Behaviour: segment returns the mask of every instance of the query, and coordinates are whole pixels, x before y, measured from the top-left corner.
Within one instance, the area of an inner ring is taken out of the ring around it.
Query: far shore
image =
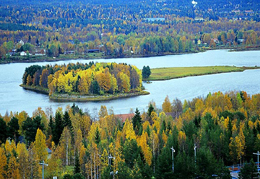
[[[156,54],[145,54],[147,55],[136,54],[120,56],[115,56],[105,55],[102,53],[95,53],[83,55],[61,55],[58,57],[49,57],[45,56],[37,57],[29,57],[31,58],[17,56],[12,58],[16,60],[12,60],[11,56],[10,59],[0,60],[0,65],[2,64],[17,63],[25,63],[46,62],[54,62],[61,61],[76,60],[80,59],[87,60],[110,59],[131,58],[143,58],[160,56],[175,55],[191,54],[205,52],[209,50],[229,50],[230,52],[243,51],[255,51],[260,50],[260,46],[255,46],[243,47],[237,46],[239,47],[225,47],[207,48],[209,47],[203,48],[199,51],[188,52],[176,53],[169,53],[171,52]]]
[[[82,59],[83,60],[93,60],[104,59],[104,60],[108,59],[112,59],[131,58],[143,58],[160,56],[175,55],[192,54],[197,53],[204,52],[206,51],[195,51],[193,52],[174,53],[170,53],[152,54],[145,54],[147,55],[136,54],[120,56],[101,55],[101,53],[92,54],[82,55],[61,55],[58,57],[49,57],[45,56],[39,57],[32,57],[29,59],[26,57],[22,57],[18,56],[13,58],[16,60],[12,60],[11,56],[10,59],[0,60],[0,66],[1,64],[20,63],[26,63],[45,62],[52,62],[65,61]]]

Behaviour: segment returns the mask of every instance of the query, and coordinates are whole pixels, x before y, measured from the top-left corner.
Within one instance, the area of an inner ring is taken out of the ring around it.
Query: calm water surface
[[[139,96],[131,98],[114,100],[103,102],[78,102],[77,105],[84,110],[88,109],[91,112],[95,111],[95,107],[98,111],[101,105],[105,105],[109,108],[113,108],[114,112],[118,114],[123,113],[128,113],[132,107],[132,109],[138,108],[142,111],[147,109],[148,104],[152,99],[160,109],[162,104],[167,94],[172,101],[176,97],[182,100],[190,100],[195,97],[201,96],[204,97],[210,92],[215,92],[220,91],[225,92],[233,90],[245,90],[249,95],[260,93],[260,70],[246,70],[248,71],[194,77],[190,77],[165,81],[159,81],[148,84],[144,83],[145,88],[152,94],[145,96]],[[72,60],[56,62],[20,63],[0,65],[0,112],[3,116],[8,111],[15,111],[19,112],[25,110],[31,116],[32,112],[40,106],[43,110],[50,106],[55,111],[59,106],[64,108],[68,105],[73,105],[69,102],[54,102],[50,100],[47,95],[39,94],[31,91],[25,90],[18,85],[22,83],[22,76],[26,67],[35,64],[41,65],[52,64],[64,64],[75,62],[89,63],[89,60],[82,60]],[[144,65],[148,65],[152,68],[163,67],[208,66],[218,65],[253,66],[260,66],[260,51],[240,52],[229,52],[226,50],[216,50],[214,51],[208,51],[203,53],[167,56],[143,58],[134,58],[112,59],[107,60],[103,59],[93,61],[98,62],[109,62],[126,63],[135,65],[141,69]]]

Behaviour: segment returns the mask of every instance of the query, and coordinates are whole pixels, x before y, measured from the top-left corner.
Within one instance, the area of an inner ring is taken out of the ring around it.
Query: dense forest
[[[181,102],[178,98],[171,101],[167,96],[162,104],[150,103],[147,111],[140,111],[136,109],[132,116],[122,120],[119,116],[114,114],[112,109],[107,109],[105,105],[101,107],[96,117],[91,116],[74,105],[65,109],[60,108],[53,114],[51,109],[44,111],[40,108],[34,111],[31,117],[24,111],[7,114],[0,117],[0,140],[2,144],[0,148],[0,178],[38,178],[41,174],[39,162],[44,161],[49,164],[45,168],[45,178],[51,178],[55,176],[66,178],[104,178],[163,178],[211,178],[215,176],[222,178],[230,178],[228,167],[234,164],[251,162],[256,160],[252,154],[260,149],[260,121],[259,117],[260,111],[260,94],[249,96],[245,91],[240,92],[231,92],[224,94],[220,92],[210,94],[205,98],[195,98],[190,101]],[[248,176],[245,171],[241,171],[242,175]],[[48,155],[47,148],[52,151]],[[172,165],[174,161],[174,171]]]
[[[23,85],[41,87],[48,90],[50,96],[54,93],[69,93],[67,94],[76,93],[86,95],[100,94],[103,95],[109,93],[109,94],[120,93],[138,92],[142,90],[142,71],[137,68],[137,67],[125,64],[109,63],[95,63],[91,62],[87,64],[76,63],[78,64],[69,63],[68,65],[55,65],[53,66],[49,65],[43,66],[33,65],[26,68],[23,77]]]
[[[246,48],[259,47],[260,42],[259,38],[260,34],[259,13],[258,9],[259,3],[255,1],[233,1],[231,4],[226,1],[220,1],[213,4],[207,1],[199,2],[194,8],[190,1],[182,0],[184,1],[141,1],[121,1],[114,3],[111,1],[100,2],[92,1],[76,3],[75,1],[69,1],[67,4],[60,1],[33,1],[19,2],[12,0],[7,6],[3,1],[0,7],[0,56],[2,60],[19,60],[21,55],[20,52],[26,52],[28,61],[34,55],[38,55],[52,57],[57,57],[68,54],[79,55],[84,58],[92,50],[97,50],[104,56],[109,57],[140,56],[198,52],[206,49],[238,47]]]

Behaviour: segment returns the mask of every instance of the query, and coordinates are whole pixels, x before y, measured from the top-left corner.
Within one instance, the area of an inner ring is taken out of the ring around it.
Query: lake
[[[260,70],[247,70],[243,72],[236,72],[183,78],[164,81],[158,81],[150,83],[151,84],[144,83],[145,88],[151,93],[150,95],[133,97],[131,98],[100,102],[76,102],[76,104],[85,111],[87,110],[94,115],[99,110],[101,105],[106,105],[107,109],[112,108],[116,114],[120,114],[129,113],[130,109],[138,108],[140,111],[147,110],[149,102],[153,100],[156,104],[158,108],[160,108],[167,94],[171,101],[176,98],[178,98],[183,101],[192,99],[199,96],[204,97],[210,92],[215,92],[220,91],[225,92],[233,90],[239,91],[241,90],[246,91],[249,95],[260,93]],[[22,82],[22,76],[26,67],[35,64],[41,65],[52,64],[63,64],[80,62],[83,63],[87,63],[91,60],[85,60],[79,59],[77,60],[71,60],[55,62],[21,63],[6,64],[0,65],[0,114],[3,115],[8,111],[18,112],[25,111],[31,116],[33,111],[39,107],[45,110],[47,108],[52,108],[54,112],[59,107],[65,109],[67,105],[72,105],[71,102],[52,102],[47,95],[41,94],[31,91],[25,90],[19,86]],[[97,62],[110,62],[125,63],[135,65],[140,69],[144,66],[148,65],[152,68],[165,67],[178,67],[226,65],[231,66],[260,66],[260,51],[228,52],[228,50],[214,50],[201,53],[163,56],[144,58],[101,59],[92,61]]]

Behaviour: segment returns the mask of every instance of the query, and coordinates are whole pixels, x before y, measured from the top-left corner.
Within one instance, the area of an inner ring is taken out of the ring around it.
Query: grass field
[[[161,68],[157,68],[151,69],[151,74],[149,78],[145,80],[151,81],[162,80],[166,80],[185,77],[191,76],[195,76],[204,75],[221,73],[234,72],[240,72],[249,69],[259,69],[260,67],[244,67],[226,66],[207,66],[203,67],[177,67]]]

